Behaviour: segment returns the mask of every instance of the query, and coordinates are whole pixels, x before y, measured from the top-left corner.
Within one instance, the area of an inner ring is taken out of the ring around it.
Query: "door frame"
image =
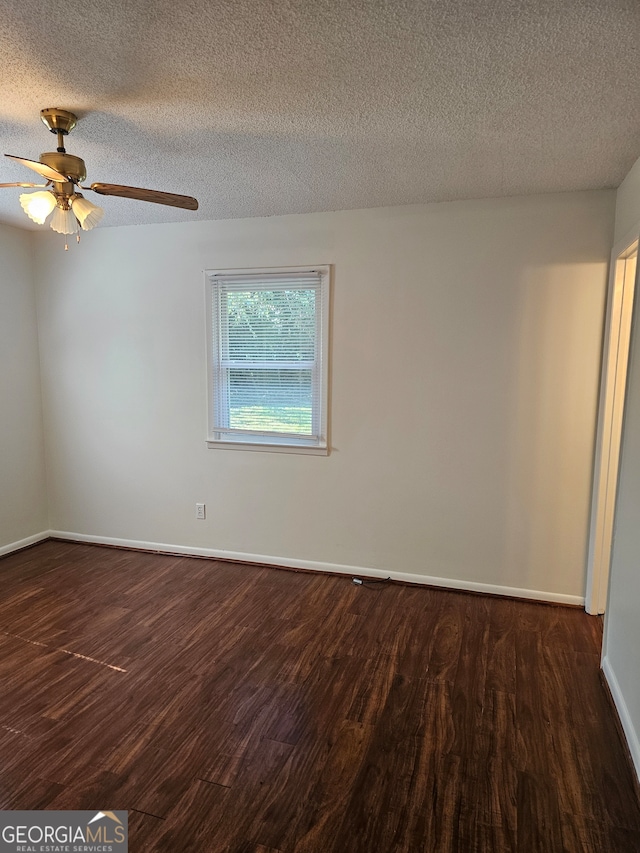
[[[638,256],[640,236],[637,230],[615,245],[612,251],[608,282],[594,466],[585,601],[585,609],[592,614],[604,613],[607,601],[609,576],[614,527],[614,520],[630,342],[631,322],[639,269]]]

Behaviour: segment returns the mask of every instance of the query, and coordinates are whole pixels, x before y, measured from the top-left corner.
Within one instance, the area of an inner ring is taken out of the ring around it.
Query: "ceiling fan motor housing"
[[[84,162],[81,158],[67,153],[53,152],[45,152],[40,155],[40,162],[59,172],[69,178],[75,183],[80,183],[84,181],[86,177],[86,167]]]

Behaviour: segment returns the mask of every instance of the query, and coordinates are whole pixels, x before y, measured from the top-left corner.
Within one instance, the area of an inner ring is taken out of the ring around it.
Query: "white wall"
[[[346,565],[443,579],[450,584],[508,587],[576,601],[584,595],[587,530],[606,271],[613,227],[614,192],[606,191],[258,219],[96,229],[65,254],[58,236],[48,232],[38,240],[39,302],[48,465],[53,529],[78,535],[248,554],[296,564]],[[206,448],[204,268],[334,263],[332,430],[333,452],[328,458]],[[207,502],[207,521],[195,521],[194,502]],[[52,279],[44,265],[54,258],[57,274]]]
[[[610,574],[608,607],[605,624],[605,652],[603,667],[612,691],[623,724],[638,776],[640,776],[640,320],[636,287],[636,303],[634,312],[618,491],[615,520],[614,541]],[[616,239],[621,240],[634,230],[636,238],[640,233],[640,159],[633,168],[619,189],[616,213]]]
[[[48,520],[45,473],[35,294],[32,259],[33,234],[8,226],[0,226],[0,554],[49,529]]]

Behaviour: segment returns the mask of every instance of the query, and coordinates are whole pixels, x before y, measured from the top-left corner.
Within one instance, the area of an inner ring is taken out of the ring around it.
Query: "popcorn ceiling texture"
[[[636,0],[247,0],[164,0],[131,2],[95,0],[4,0],[0,17],[0,151],[34,159],[55,147],[55,139],[40,122],[39,109],[59,105],[83,117],[67,141],[67,149],[87,162],[88,180],[128,184],[197,196],[201,208],[196,214],[134,201],[86,195],[106,209],[104,225],[258,216],[617,186],[640,153],[640,2]],[[0,221],[32,228],[20,208],[17,189],[1,189]],[[0,165],[0,181],[30,181],[32,173],[4,158]]]

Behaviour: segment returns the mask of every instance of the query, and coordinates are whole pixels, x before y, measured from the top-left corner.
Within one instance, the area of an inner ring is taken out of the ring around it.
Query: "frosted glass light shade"
[[[97,225],[104,215],[103,209],[93,204],[82,196],[78,194],[72,201],[72,209],[80,224],[83,230],[88,231]]]
[[[56,207],[50,223],[51,229],[59,233],[66,235],[74,234],[78,232],[78,221],[71,210],[64,210],[60,207]]]
[[[37,192],[21,194],[19,198],[22,207],[24,211],[30,219],[38,224],[43,224],[52,211],[56,206],[56,199],[52,192],[46,190]]]

